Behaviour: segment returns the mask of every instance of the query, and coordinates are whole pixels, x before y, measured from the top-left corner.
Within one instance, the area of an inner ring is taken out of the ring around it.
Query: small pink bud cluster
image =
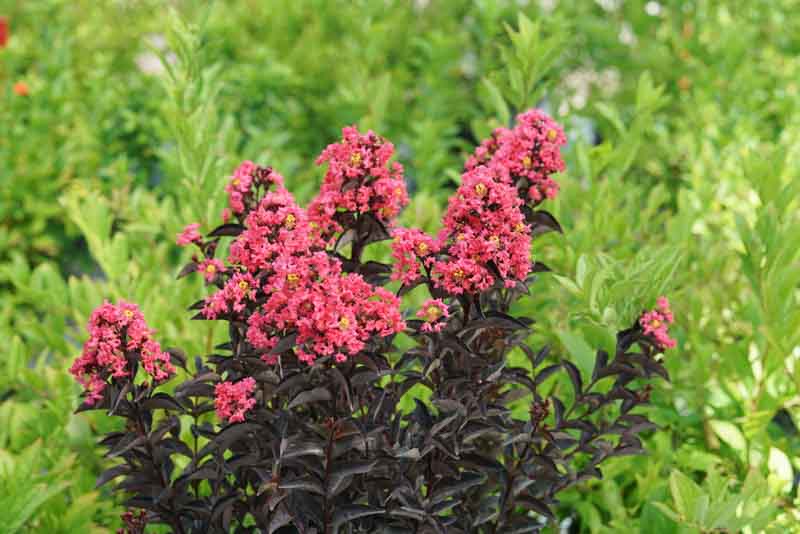
[[[447,307],[441,299],[428,299],[423,304],[421,308],[417,313],[417,317],[421,318],[424,322],[420,329],[421,331],[430,333],[439,332],[446,326],[446,320],[450,315]]]
[[[309,214],[323,236],[328,237],[344,229],[335,218],[337,212],[344,211],[356,214],[371,213],[380,223],[389,224],[409,201],[403,175],[403,166],[397,162],[388,163],[394,152],[394,145],[371,131],[361,135],[355,126],[342,128],[342,142],[329,145],[315,162],[319,165],[327,162],[328,167],[319,193],[309,206]]]
[[[224,190],[228,193],[230,210],[239,215],[252,208],[258,204],[258,192],[260,186],[265,191],[274,185],[282,189],[284,181],[282,176],[269,167],[261,167],[250,161],[245,161],[239,165],[230,178]],[[224,211],[223,218],[227,219]]]
[[[527,188],[527,198],[534,203],[538,203],[546,198],[553,199],[557,194],[560,186],[550,176],[565,169],[565,164],[560,151],[562,146],[566,144],[566,138],[562,128],[552,119],[540,110],[533,109],[517,115],[515,128],[497,128],[490,138],[481,143],[466,163],[466,170],[473,169],[481,165],[501,167],[510,178],[510,183],[517,184],[521,178],[527,181],[522,188]]]
[[[656,309],[644,312],[639,319],[639,323],[642,328],[645,335],[650,337],[656,345],[662,350],[676,347],[676,341],[669,336],[668,327],[675,321],[667,298],[662,296],[658,298]]]
[[[152,332],[148,327],[138,306],[121,300],[117,306],[107,302],[94,310],[88,323],[89,338],[84,345],[82,353],[71,366],[70,373],[84,386],[87,404],[92,405],[101,400],[109,378],[121,378],[130,377],[131,372],[126,353],[138,353],[141,364],[147,374],[157,382],[165,380],[175,373],[168,353],[162,351],[159,343],[152,339]]]
[[[253,395],[256,385],[255,379],[251,377],[247,377],[237,382],[221,382],[215,386],[215,405],[216,411],[219,417],[232,423],[240,422],[244,421],[245,414],[255,406],[256,401]]]

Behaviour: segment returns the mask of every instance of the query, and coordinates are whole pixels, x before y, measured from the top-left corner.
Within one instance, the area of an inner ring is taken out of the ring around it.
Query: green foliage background
[[[221,333],[181,312],[204,291],[198,280],[173,281],[188,253],[174,246],[174,235],[190,220],[213,226],[223,204],[222,181],[240,160],[250,159],[277,167],[301,202],[309,199],[322,177],[312,160],[349,123],[373,129],[395,142],[415,194],[402,222],[435,230],[468,151],[493,128],[523,109],[541,104],[567,127],[569,143],[561,196],[550,205],[566,232],[538,239],[534,254],[552,268],[525,305],[538,322],[537,342],[548,342],[584,370],[598,348],[662,293],[672,297],[680,346],[666,356],[673,383],[655,388],[651,415],[664,429],[646,439],[647,457],[618,459],[608,465],[603,477],[564,495],[557,532],[800,532],[798,485],[800,466],[800,106],[800,2],[793,0],[411,1],[243,0],[213,4],[177,0],[173,17],[161,1],[0,0],[0,15],[10,19],[11,37],[0,63],[0,532],[111,532],[123,508],[93,484],[102,464],[93,443],[112,423],[100,416],[73,415],[78,389],[66,371],[85,337],[83,327],[92,308],[106,298],[138,301],[163,343],[199,355]],[[29,96],[17,96],[11,87],[21,80],[29,86]]]

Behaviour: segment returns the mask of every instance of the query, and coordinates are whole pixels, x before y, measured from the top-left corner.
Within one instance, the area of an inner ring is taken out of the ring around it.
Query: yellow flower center
[[[521,222],[520,222],[515,225],[514,230],[517,232],[523,232],[525,228],[525,225]]]
[[[205,269],[206,272],[212,274],[216,272],[216,266],[213,264],[208,264]]]
[[[300,278],[297,274],[293,273],[289,273],[286,278],[286,279],[290,286],[294,286],[298,283]]]
[[[482,197],[486,195],[487,191],[487,187],[482,183],[479,183],[475,185],[474,190],[476,194],[480,197]]]
[[[356,152],[351,155],[350,159],[350,163],[353,165],[358,165],[362,162],[362,157],[360,153]]]
[[[129,319],[133,317],[134,315],[133,311],[129,310],[124,310],[123,314],[125,317]]]
[[[459,268],[454,271],[453,276],[456,280],[461,280],[463,279],[465,275],[464,271],[460,268]]]
[[[243,291],[247,291],[249,288],[249,283],[244,280],[242,280],[238,282],[238,287]]]
[[[532,161],[530,157],[531,156],[525,156],[522,160],[522,164],[525,169],[530,169],[532,165]]]
[[[489,239],[490,242],[496,245],[499,244],[500,240],[498,236],[494,235],[491,235]]]
[[[394,194],[399,197],[403,195],[403,191],[402,188],[399,187],[394,190]]]
[[[286,228],[290,229],[290,230],[294,228],[296,223],[296,217],[292,214],[288,214],[285,219],[284,224]]]
[[[461,241],[465,239],[466,235],[462,233],[458,233],[460,234],[457,234],[456,239],[457,241]]]
[[[426,319],[430,322],[436,321],[442,314],[441,308],[432,305],[427,308],[425,312],[426,316]]]
[[[425,255],[428,250],[428,247],[426,243],[418,243],[416,249],[418,255]]]
[[[349,319],[345,317],[341,317],[339,321],[339,327],[343,330],[349,328],[350,324],[350,323]]]
[[[658,328],[661,326],[662,322],[656,319],[651,322],[651,327],[654,328]]]
[[[556,130],[552,129],[550,129],[547,133],[547,139],[552,142],[556,140],[557,136],[557,134]]]
[[[232,183],[233,186],[238,187],[240,184],[240,180],[237,178],[233,180]]]

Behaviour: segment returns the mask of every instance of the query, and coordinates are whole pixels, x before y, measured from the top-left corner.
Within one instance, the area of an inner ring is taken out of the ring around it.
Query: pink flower
[[[482,165],[500,168],[508,178],[508,184],[519,184],[524,197],[537,204],[546,198],[553,199],[557,194],[560,186],[550,176],[565,169],[565,164],[561,154],[561,147],[567,143],[562,127],[541,111],[533,109],[516,116],[516,124],[513,129],[501,128],[495,130],[490,138],[482,142],[465,164],[466,171]]]
[[[197,243],[201,242],[202,238],[201,234],[196,230],[200,227],[200,223],[193,223],[186,226],[182,232],[177,236],[177,244],[180,246],[186,246],[192,243]]]
[[[87,404],[92,405],[103,398],[102,394],[110,378],[128,378],[131,372],[125,352],[137,353],[146,373],[158,382],[165,380],[175,373],[168,353],[162,351],[159,343],[152,339],[152,332],[148,327],[138,306],[121,300],[116,306],[106,302],[94,310],[88,323],[89,338],[84,345],[82,353],[71,366],[70,373],[84,386]]]
[[[438,252],[441,248],[437,240],[417,229],[398,228],[393,231],[392,256],[395,260],[391,280],[399,280],[408,286],[420,278],[420,262],[424,262],[434,254]]]
[[[644,335],[649,336],[660,350],[664,350],[676,347],[676,341],[669,337],[668,328],[674,321],[674,318],[670,308],[668,300],[664,296],[657,298],[657,309],[644,312],[640,317],[639,323],[642,328]]]
[[[234,213],[240,214],[257,204],[259,186],[265,190],[274,185],[279,189],[283,188],[284,178],[270,167],[261,167],[250,161],[244,161],[234,172],[224,190],[228,193],[230,207]]]
[[[256,291],[258,288],[258,282],[250,273],[235,273],[221,289],[205,299],[205,303],[201,311],[202,315],[208,319],[215,319],[222,315],[241,315],[244,311],[247,303],[255,300]]]
[[[247,377],[235,383],[229,382],[221,382],[215,386],[215,406],[217,414],[221,419],[224,419],[231,423],[242,422],[245,418],[245,414],[255,406],[256,401],[253,397],[253,393],[255,389],[256,383],[253,377]]]
[[[432,273],[435,285],[453,294],[473,294],[487,289],[492,286],[498,276],[507,287],[513,287],[517,281],[524,280],[530,270],[531,234],[521,209],[522,203],[515,187],[507,183],[502,170],[492,167],[479,166],[463,174],[461,186],[450,200],[444,220],[444,228],[438,239],[447,259],[439,258],[433,262]]]
[[[197,269],[203,276],[208,283],[213,282],[217,275],[226,271],[224,264],[219,259],[206,259],[199,263]]]
[[[417,317],[419,317],[425,321],[420,330],[427,333],[440,332],[446,325],[446,320],[450,315],[447,306],[439,299],[428,299],[423,304],[421,308],[417,313]]]
[[[346,127],[342,129],[343,138],[341,142],[329,145],[317,159],[317,165],[327,163],[328,167],[320,192],[312,201],[308,210],[312,221],[316,224],[320,233],[327,238],[343,229],[333,216],[340,210],[358,214],[369,213],[384,224],[390,224],[404,206],[408,204],[408,197],[403,175],[403,166],[396,162],[388,163],[394,152],[394,145],[370,131],[361,135],[355,127]]]

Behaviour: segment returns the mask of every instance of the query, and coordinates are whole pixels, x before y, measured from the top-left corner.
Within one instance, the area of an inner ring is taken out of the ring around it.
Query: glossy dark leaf
[[[293,398],[288,407],[290,409],[309,403],[329,401],[333,399],[330,392],[327,388],[322,387],[318,387],[313,389],[301,392]]]
[[[386,511],[382,508],[370,506],[353,504],[340,506],[336,510],[333,519],[333,531],[338,533],[338,529],[343,525],[354,520],[366,517],[382,514]]]
[[[218,237],[229,236],[234,237],[240,235],[245,229],[245,227],[239,224],[232,223],[228,223],[219,226],[213,230],[208,234],[208,237]]]
[[[180,279],[196,271],[199,265],[195,262],[190,262],[183,267],[178,274],[176,278]]]
[[[280,339],[276,345],[268,353],[274,355],[279,355],[292,349],[296,345],[297,335],[296,333],[292,333]]]

